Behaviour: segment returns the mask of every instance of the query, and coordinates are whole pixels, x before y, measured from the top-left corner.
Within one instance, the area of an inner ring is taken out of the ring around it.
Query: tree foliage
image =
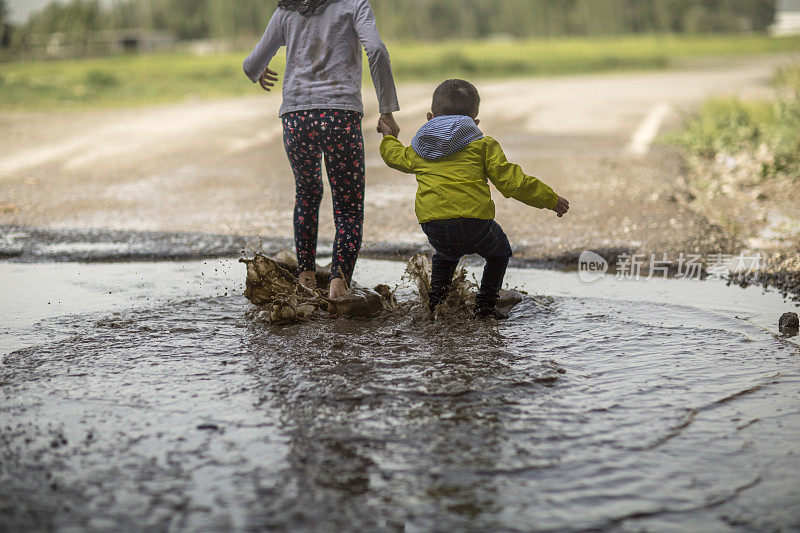
[[[371,0],[381,32],[387,38],[408,40],[472,39],[498,35],[521,37],[542,37],[572,35],[612,35],[653,32],[670,33],[703,33],[749,31],[764,32],[774,20],[776,0],[375,0]],[[260,35],[277,4],[275,0],[117,0],[108,7],[97,0],[71,0],[65,3],[53,2],[30,18],[20,31],[30,33],[47,33],[60,32],[82,34],[106,28],[137,28],[169,30],[182,39],[229,38]]]
[[[7,48],[10,43],[10,28],[7,22],[7,18],[8,14],[5,0],[0,0],[0,48]]]
[[[518,37],[532,37],[574,35],[611,35],[652,32],[673,33],[698,33],[752,31],[764,32],[774,20],[776,0],[497,0],[492,2],[484,0],[408,0],[401,2],[390,0],[371,0],[383,32],[395,37],[428,38],[435,39],[459,37],[464,38],[484,37],[496,34],[506,34]]]

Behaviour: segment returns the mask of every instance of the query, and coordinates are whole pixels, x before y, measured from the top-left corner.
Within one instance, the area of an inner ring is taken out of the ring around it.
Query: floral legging
[[[319,208],[324,192],[321,173],[321,160],[323,155],[332,192],[334,221],[336,229],[333,249],[331,278],[343,277],[349,284],[361,247],[363,231],[365,177],[364,149],[360,113],[353,111],[329,109],[290,112],[282,115],[284,146],[295,177],[296,187],[296,201],[294,211],[294,234],[299,271],[311,271],[316,269],[316,254]]]

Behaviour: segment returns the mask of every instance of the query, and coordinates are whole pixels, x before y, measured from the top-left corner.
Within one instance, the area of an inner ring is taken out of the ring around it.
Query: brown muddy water
[[[800,527],[800,349],[794,339],[777,336],[777,317],[797,308],[776,294],[697,281],[602,281],[584,285],[574,273],[512,269],[506,282],[538,296],[520,303],[506,321],[445,320],[433,323],[414,313],[368,320],[323,320],[276,328],[247,317],[250,305],[243,297],[244,266],[232,260],[159,263],[0,263],[0,531],[239,531],[262,530],[335,531],[588,531],[789,531]],[[362,260],[355,275],[364,285],[399,284],[404,264]],[[399,298],[414,298],[409,289],[399,289]]]

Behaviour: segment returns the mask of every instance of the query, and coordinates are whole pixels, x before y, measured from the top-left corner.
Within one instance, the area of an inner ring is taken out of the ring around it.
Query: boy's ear
[[[474,121],[476,125],[476,126],[480,124],[480,120],[476,118],[475,120],[474,118]]]
[[[429,121],[433,119],[434,117],[433,113],[429,112],[427,114],[427,120]]]

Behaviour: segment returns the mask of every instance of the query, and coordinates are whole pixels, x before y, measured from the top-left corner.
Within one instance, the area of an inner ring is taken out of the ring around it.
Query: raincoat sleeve
[[[354,22],[356,31],[368,57],[371,75],[378,99],[380,113],[391,113],[400,110],[388,51],[380,36],[376,26],[375,18],[368,0],[358,0],[355,4]]]
[[[406,147],[395,137],[390,135],[384,137],[380,147],[380,153],[385,163],[390,167],[396,170],[406,173],[414,173],[414,168],[410,152],[414,153],[412,147]]]
[[[277,9],[272,16],[264,33],[260,40],[254,49],[244,62],[243,67],[245,73],[249,79],[255,83],[259,78],[277,52],[280,47],[285,45],[285,41],[282,24],[282,14],[283,10]]]
[[[552,188],[533,176],[526,175],[519,165],[513,164],[508,162],[504,153],[498,142],[490,137],[486,137],[485,170],[487,177],[506,198],[513,198],[532,207],[554,209],[559,198]]]

